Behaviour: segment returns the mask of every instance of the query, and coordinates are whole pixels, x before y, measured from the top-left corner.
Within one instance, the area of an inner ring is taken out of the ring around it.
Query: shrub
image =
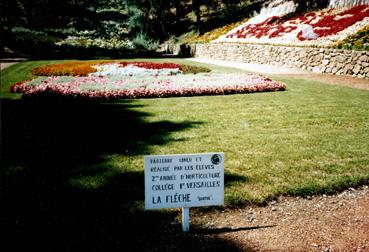
[[[183,74],[195,74],[203,72],[211,72],[211,70],[209,68],[196,66],[186,65],[181,65],[181,68],[180,69],[182,70]]]
[[[156,50],[159,46],[159,42],[151,39],[146,35],[143,33],[139,33],[132,41],[133,48],[137,50],[152,51]]]
[[[364,50],[369,51],[369,26],[366,26],[357,33],[353,35],[352,35],[345,39],[336,43],[334,47],[338,49],[355,50]]]
[[[18,49],[22,51],[27,53],[31,53],[35,51],[39,51],[48,50],[55,48],[55,43],[58,39],[56,37],[48,35],[46,32],[40,31],[31,30],[27,28],[21,27],[15,27],[12,29],[12,33],[14,38],[14,44],[11,46],[15,46]]]
[[[132,43],[128,40],[124,39],[112,38],[108,39],[102,38],[92,38],[88,36],[69,36],[65,39],[57,42],[56,45],[61,46],[66,46],[85,49],[95,48],[111,50],[119,50],[132,49]]]

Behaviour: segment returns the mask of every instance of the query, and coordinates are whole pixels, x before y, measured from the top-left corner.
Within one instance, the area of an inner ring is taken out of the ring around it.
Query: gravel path
[[[191,221],[217,234],[217,239],[228,240],[244,251],[342,251],[369,251],[369,186],[364,186],[356,190],[352,188],[339,194],[332,196],[325,195],[306,198],[294,197],[281,197],[276,201],[272,201],[267,207],[253,207],[229,209],[222,211],[213,211],[209,213],[195,213]]]

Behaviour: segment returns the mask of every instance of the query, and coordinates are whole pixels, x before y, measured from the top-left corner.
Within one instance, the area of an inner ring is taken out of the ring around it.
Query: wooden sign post
[[[206,153],[202,154],[190,154],[168,155],[152,155],[144,157],[145,181],[145,209],[148,210],[168,208],[182,208],[182,228],[184,232],[189,232],[189,211],[190,207],[212,206],[224,204],[224,153]]]

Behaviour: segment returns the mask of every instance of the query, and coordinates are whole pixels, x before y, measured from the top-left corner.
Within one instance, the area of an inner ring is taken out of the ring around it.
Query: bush
[[[14,27],[8,37],[14,38],[11,41],[7,42],[6,46],[20,53],[26,54],[30,57],[41,58],[84,58],[99,57],[103,56],[107,57],[122,57],[123,55],[126,57],[134,53],[132,44],[128,39],[114,37],[107,39],[99,36],[97,32],[93,30],[85,31],[78,31],[73,28],[58,29],[46,28],[41,31],[37,31],[22,27]]]
[[[14,38],[14,43],[15,44],[11,45],[16,47],[16,49],[29,53],[36,51],[38,52],[44,50],[49,50],[55,48],[55,43],[58,39],[57,37],[51,36],[45,32],[41,31],[37,31],[22,27],[16,27],[12,29],[12,35]]]
[[[362,50],[369,51],[369,26],[366,26],[357,33],[351,36],[350,36],[342,41],[337,42],[335,46],[334,47],[338,49],[355,50]]]
[[[91,38],[87,36],[68,36],[67,38],[56,43],[56,45],[60,46],[75,47],[75,48],[88,49],[95,48],[111,50],[119,50],[132,49],[132,43],[129,41],[124,39],[110,38],[112,39],[96,38]]]
[[[156,50],[159,46],[159,42],[154,40],[153,40],[146,35],[142,33],[139,33],[132,41],[133,48],[137,50],[152,51]]]
[[[211,72],[211,70],[209,68],[196,66],[186,65],[181,65],[181,69],[184,75],[185,74],[195,74],[203,72]]]

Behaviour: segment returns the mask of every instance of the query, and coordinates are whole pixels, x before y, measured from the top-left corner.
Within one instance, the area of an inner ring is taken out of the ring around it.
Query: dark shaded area
[[[147,153],[149,146],[164,144],[171,140],[170,133],[192,127],[197,122],[189,122],[175,123],[167,121],[148,123],[144,120],[149,114],[133,110],[139,106],[134,105],[127,101],[123,103],[103,103],[84,101],[86,102],[77,102],[55,97],[53,98],[22,100],[2,100],[2,119],[4,123],[2,131],[2,159],[16,159],[24,161],[48,161],[91,158],[104,154],[116,153],[130,155]]]
[[[19,43],[13,43],[13,46],[10,46],[11,50],[7,49],[9,51],[0,52],[0,56],[5,58],[16,57],[23,57],[28,58],[32,60],[48,60],[77,59],[81,60],[98,59],[118,59],[127,58],[125,59],[134,58],[162,58],[162,53],[154,51],[142,50],[130,50],[106,49],[95,47],[84,48],[68,46],[57,46],[50,42],[40,43],[36,41],[36,45],[27,40]]]
[[[137,155],[148,154],[152,145],[161,145],[172,141],[171,132],[183,130],[196,126],[197,122],[176,123],[168,121],[150,122],[146,120],[149,114],[137,111],[138,105],[128,101],[117,103],[73,102],[69,100],[12,100],[2,99],[1,104],[1,130],[0,223],[3,234],[0,246],[1,251],[188,251],[240,251],[238,247],[231,242],[205,235],[183,234],[178,218],[179,211],[143,211],[142,204],[144,197],[144,179],[143,172],[130,171],[112,174],[104,185],[94,189],[75,186],[68,182],[72,178],[98,175],[110,171],[110,165],[104,158],[104,154]]]
[[[306,12],[309,11],[321,9],[327,8],[329,4],[329,1],[325,1],[307,0],[296,0],[294,1],[298,3],[296,11],[296,14],[301,14]]]
[[[276,225],[265,225],[261,226],[244,227],[236,228],[221,228],[203,229],[194,229],[191,231],[192,233],[203,234],[218,234],[235,232],[251,230],[276,227]]]
[[[7,57],[7,49],[11,50],[18,54],[22,54],[34,59],[76,58],[83,59],[101,57],[112,57],[116,58],[129,57],[154,57],[159,43],[171,38],[193,30],[205,32],[232,22],[238,21],[250,16],[261,7],[264,1],[256,0],[219,0],[215,1],[193,0],[189,1],[129,0],[116,1],[108,0],[67,0],[63,1],[51,0],[5,0],[0,2],[0,34],[2,38],[0,42],[0,51],[1,57]],[[59,47],[55,43],[71,37],[79,37]],[[110,38],[120,42],[128,40],[133,44],[112,42]],[[100,39],[106,40],[103,44]]]
[[[250,17],[259,12],[262,7],[268,5],[271,1],[253,0],[192,0],[188,1],[176,0],[171,1],[153,0],[123,0],[119,1],[105,0],[67,0],[63,1],[51,0],[2,0],[0,4],[1,17],[0,22],[0,54],[6,54],[5,48],[9,48],[15,51],[26,55],[31,58],[76,58],[85,59],[93,57],[134,57],[145,54],[141,57],[155,56],[159,44],[167,39],[174,38],[191,31],[197,31],[201,34],[219,27]],[[298,5],[296,13],[288,15],[284,18],[308,11],[327,7],[330,1],[304,0],[295,0]],[[78,40],[72,39],[61,47],[54,44],[69,37],[78,37]],[[132,43],[118,43],[126,40]],[[115,38],[115,43],[109,40]]]
[[[200,23],[199,30],[202,33],[204,33],[223,26],[231,23],[240,21],[246,18],[251,17],[256,13],[259,13],[264,2],[265,1],[251,1],[247,2],[245,1],[235,0],[233,1],[226,1],[222,8],[216,7],[214,11],[211,12],[207,15],[202,18],[204,21]]]
[[[242,176],[238,174],[230,173],[225,173],[225,185],[231,185],[238,182],[249,182],[250,179],[248,177]]]

